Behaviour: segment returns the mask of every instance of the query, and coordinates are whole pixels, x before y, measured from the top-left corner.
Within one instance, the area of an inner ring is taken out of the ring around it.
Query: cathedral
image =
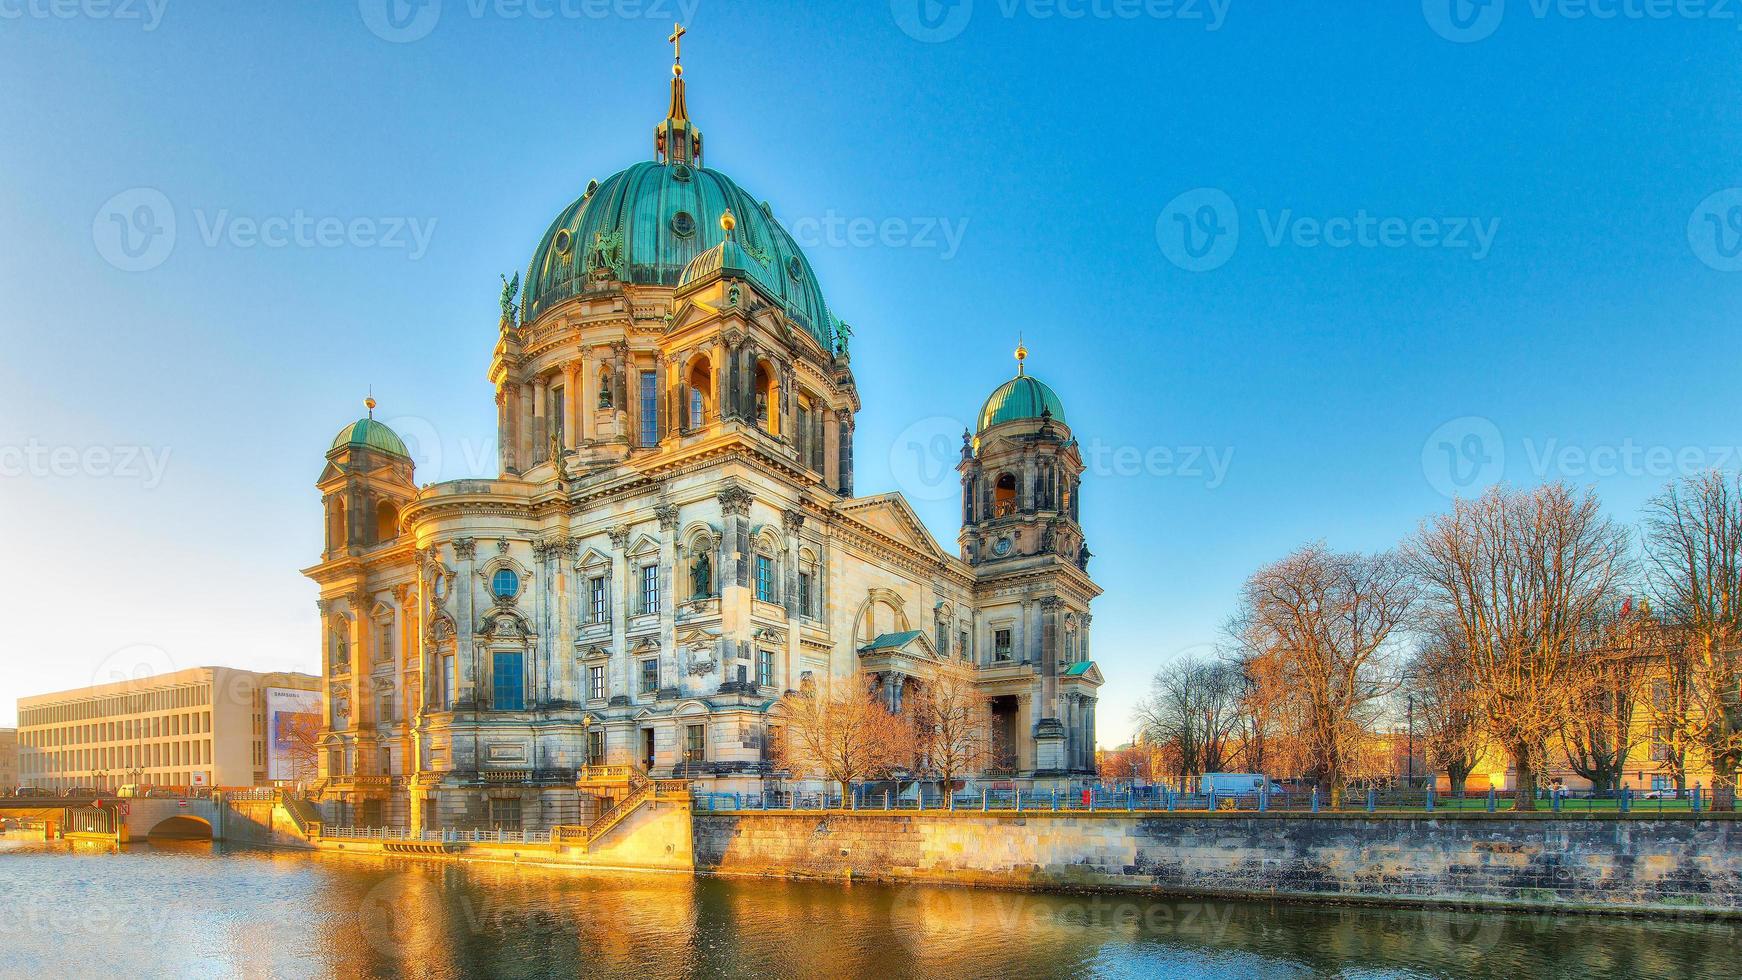
[[[855,414],[862,408],[849,357],[850,330],[827,305],[810,263],[767,205],[703,161],[703,135],[689,116],[681,60],[674,67],[668,112],[653,133],[654,158],[592,183],[557,216],[533,251],[523,284],[507,282],[488,375],[497,395],[499,477],[419,486],[405,443],[372,413],[338,432],[318,482],[326,517],[322,560],[304,572],[319,585],[326,714],[316,787],[329,821],[402,827],[542,829],[586,816],[586,775],[601,767],[690,782],[698,791],[747,792],[818,784],[778,763],[783,695],[797,692],[867,689],[894,708],[941,670],[965,671],[989,700],[997,749],[982,778],[1052,786],[1093,773],[1098,672],[1091,659],[1089,554],[1079,522],[1082,461],[1059,396],[1023,368],[987,398],[961,451],[962,523],[956,554],[945,552],[899,493],[857,494],[854,475]]]

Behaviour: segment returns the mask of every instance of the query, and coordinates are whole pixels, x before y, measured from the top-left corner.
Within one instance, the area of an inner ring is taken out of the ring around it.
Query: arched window
[[[376,543],[383,543],[395,540],[399,533],[399,509],[396,503],[382,499],[377,505],[376,536]]]
[[[1014,514],[1016,510],[1017,494],[1017,482],[1015,476],[1010,473],[1004,473],[999,476],[995,485],[994,494],[994,517],[1002,517]]]
[[[698,357],[689,370],[686,380],[685,429],[691,431],[702,428],[707,424],[712,388],[712,378],[711,365],[706,357]]]
[[[328,546],[330,550],[342,550],[346,545],[346,508],[342,498],[335,497],[332,501],[329,513]]]
[[[754,378],[754,391],[757,423],[767,432],[772,435],[779,435],[779,394],[778,381],[770,365],[764,361],[758,361]]]

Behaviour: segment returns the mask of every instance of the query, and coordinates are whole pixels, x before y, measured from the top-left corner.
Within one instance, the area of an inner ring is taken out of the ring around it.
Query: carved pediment
[[[892,493],[847,501],[839,505],[840,511],[856,519],[867,526],[910,547],[940,559],[946,555],[901,494]]]

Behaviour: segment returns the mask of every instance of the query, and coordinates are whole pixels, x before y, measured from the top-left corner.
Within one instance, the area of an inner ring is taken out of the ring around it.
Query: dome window
[[[802,283],[804,279],[804,269],[802,261],[795,255],[788,261],[787,270],[790,277],[796,282]]]
[[[691,170],[687,165],[679,163],[672,167],[671,175],[674,180],[684,182],[688,182],[691,178]]]
[[[491,589],[494,596],[499,599],[512,599],[518,594],[520,583],[518,574],[511,569],[503,568],[496,571],[491,578]]]
[[[589,199],[594,195],[598,188],[599,184],[597,180],[593,178],[589,183],[583,195],[583,199]]]
[[[566,229],[561,229],[556,234],[554,238],[554,246],[557,253],[564,256],[568,255],[571,249],[572,243],[572,237],[570,232]]]
[[[671,220],[670,226],[673,233],[682,238],[689,238],[695,234],[696,226],[693,216],[684,211],[678,211]]]

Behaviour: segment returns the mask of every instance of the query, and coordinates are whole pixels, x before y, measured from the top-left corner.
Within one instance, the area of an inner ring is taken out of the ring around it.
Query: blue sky
[[[1529,2],[1392,4],[963,0],[954,5],[696,0],[446,0],[392,17],[375,0],[314,4],[0,0],[0,529],[12,552],[1,566],[0,725],[20,695],[81,685],[133,664],[316,667],[315,588],[299,575],[321,543],[316,478],[331,434],[358,414],[367,387],[425,459],[420,480],[493,474],[494,407],[484,373],[494,336],[497,275],[523,268],[550,218],[594,179],[651,155],[651,129],[664,112],[671,22],[683,17],[691,113],[707,136],[708,161],[768,201],[804,241],[833,308],[856,328],[859,490],[906,489],[939,538],[953,547],[958,504],[935,464],[1011,365],[1019,332],[1091,455],[1084,516],[1104,597],[1095,606],[1094,651],[1105,673],[1100,740],[1124,741],[1129,709],[1163,662],[1214,642],[1245,574],[1307,541],[1380,549],[1487,479],[1591,483],[1624,520],[1675,472],[1737,464],[1742,215],[1742,11],[1687,6],[1648,18],[1642,5]],[[158,250],[121,250],[120,226],[139,215]]]

